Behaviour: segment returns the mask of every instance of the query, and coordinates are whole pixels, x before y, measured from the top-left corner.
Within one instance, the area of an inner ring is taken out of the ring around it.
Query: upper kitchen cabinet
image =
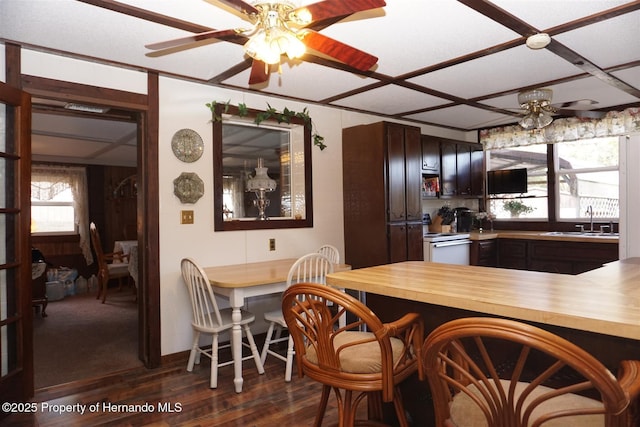
[[[422,260],[422,208],[421,204],[422,154],[420,128],[384,122],[343,129],[343,175],[345,254],[346,262],[357,268],[407,260]]]
[[[481,197],[484,191],[483,168],[483,156],[482,147],[478,144],[446,140],[441,140],[441,196],[456,196],[477,197]]]
[[[440,171],[440,144],[439,139],[426,135],[421,135],[422,157],[422,173],[428,174],[439,175]]]

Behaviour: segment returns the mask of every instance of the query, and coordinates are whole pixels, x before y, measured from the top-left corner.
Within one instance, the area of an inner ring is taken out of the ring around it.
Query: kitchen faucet
[[[590,205],[587,207],[586,214],[590,215],[590,232],[594,232],[593,225],[593,210],[592,205]]]

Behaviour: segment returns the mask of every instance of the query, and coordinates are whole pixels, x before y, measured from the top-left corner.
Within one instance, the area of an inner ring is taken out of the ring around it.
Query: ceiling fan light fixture
[[[526,41],[526,45],[531,49],[536,50],[544,48],[550,44],[551,38],[547,33],[540,33],[529,36]]]
[[[293,8],[292,2],[282,1],[273,3],[257,2],[255,6],[260,12],[254,33],[244,45],[245,53],[252,58],[263,62],[267,64],[276,64],[280,62],[281,55],[285,54],[291,59],[299,58],[305,53],[306,47],[298,37],[296,32],[287,26],[286,22],[287,16]]]
[[[551,114],[555,111],[551,104],[553,93],[551,89],[534,89],[521,92],[518,95],[518,102],[521,108],[525,109],[528,113],[519,121],[519,125],[526,130],[539,129],[546,127],[553,121]]]
[[[551,115],[543,111],[531,113],[523,117],[519,122],[519,124],[523,129],[528,130],[541,129],[549,125],[553,120]]]

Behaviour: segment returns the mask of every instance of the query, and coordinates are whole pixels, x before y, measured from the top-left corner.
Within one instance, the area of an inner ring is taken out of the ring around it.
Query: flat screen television
[[[492,170],[487,172],[487,184],[488,194],[498,194],[527,193],[528,189],[527,184],[527,168],[522,168],[520,169]]]

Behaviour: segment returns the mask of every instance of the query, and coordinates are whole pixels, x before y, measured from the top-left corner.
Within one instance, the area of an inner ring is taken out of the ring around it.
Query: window
[[[566,221],[590,219],[592,211],[593,218],[613,220],[619,218],[619,156],[618,137],[609,137],[556,143],[550,145],[542,144],[490,150],[486,151],[487,159],[487,170],[498,170],[526,168],[528,175],[528,190],[526,194],[488,194],[489,211],[497,218],[547,219],[551,217]],[[555,171],[555,179],[550,190],[547,183],[549,170]],[[553,192],[552,206],[549,203],[548,190]],[[548,164],[548,150],[551,150],[552,163]],[[549,206],[556,210],[551,216],[548,211]]]
[[[75,212],[73,204],[73,197],[70,185],[67,183],[56,183],[45,181],[32,181],[31,214],[31,233],[63,233],[67,234],[76,232],[75,219]],[[52,187],[58,186],[56,190]]]
[[[619,215],[619,150],[617,137],[595,139],[566,142],[554,144],[556,163],[556,186],[558,194],[558,219],[589,219],[592,213],[594,218],[605,219],[617,219]]]
[[[527,168],[527,194],[489,194],[489,210],[497,218],[547,218],[547,205],[548,201],[547,182],[548,171],[547,162],[547,146],[543,144],[506,149],[491,150],[487,152],[487,170],[501,170]]]
[[[80,167],[33,165],[31,173],[31,232],[47,234],[79,234],[80,240],[79,245],[89,266],[93,261],[89,240],[88,197],[85,168]]]

